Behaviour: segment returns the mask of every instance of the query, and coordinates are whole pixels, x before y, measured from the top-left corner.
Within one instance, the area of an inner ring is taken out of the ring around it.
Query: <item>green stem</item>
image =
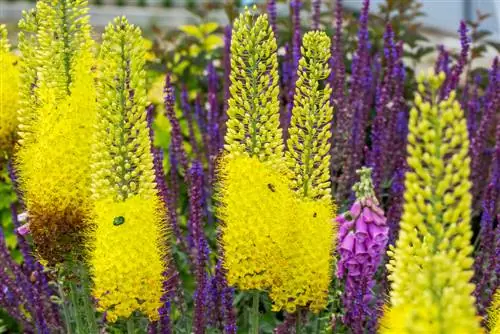
[[[320,333],[321,323],[321,318],[319,313],[316,317],[315,315],[315,333],[319,334]]]
[[[73,317],[74,317],[76,324],[76,328],[75,332],[78,334],[82,334],[86,332],[86,330],[79,312],[79,301],[76,284],[70,280],[69,284],[70,288],[70,296],[71,300]]]
[[[81,264],[81,272],[83,296],[83,300],[86,316],[86,318],[90,334],[91,333],[99,333],[99,331],[96,319],[93,305],[91,301],[90,293],[89,278],[86,268]]]
[[[301,312],[297,311],[296,318],[296,334],[300,334],[301,332],[300,314],[300,313]]]
[[[251,323],[252,327],[251,332],[253,334],[259,334],[259,293],[255,292],[253,296],[252,312],[251,319]]]
[[[66,333],[71,334],[72,334],[72,330],[70,320],[71,322],[71,319],[68,308],[66,304],[64,292],[62,288],[62,284],[57,284],[60,300],[61,298],[61,304],[63,312],[64,321],[66,326]]]
[[[132,315],[127,321],[127,333],[130,334],[134,334],[135,330],[135,328],[134,319]]]

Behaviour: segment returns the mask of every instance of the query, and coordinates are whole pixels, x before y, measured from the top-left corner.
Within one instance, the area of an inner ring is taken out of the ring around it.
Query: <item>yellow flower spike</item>
[[[144,313],[152,320],[159,319],[158,309],[161,305],[163,274],[167,267],[166,258],[168,251],[165,246],[167,227],[164,220],[165,214],[156,188],[150,139],[146,121],[145,56],[145,45],[139,28],[129,24],[125,18],[117,18],[105,28],[99,59],[98,95],[99,109],[92,159],[92,192],[95,203],[91,220],[95,228],[89,236],[89,260],[94,287],[93,292],[100,310],[107,311],[108,320],[113,322],[120,318],[128,318],[135,310]]]
[[[315,199],[331,199],[330,178],[330,150],[331,124],[334,110],[330,104],[331,89],[328,83],[324,83],[330,73],[328,62],[330,58],[330,40],[324,32],[314,31],[305,34],[303,39],[302,56],[299,62],[298,75],[288,141],[287,164],[291,172],[292,187],[304,197]]]
[[[286,269],[281,269],[278,273],[279,278],[274,285],[270,295],[274,301],[276,310],[283,308],[292,313],[297,307],[307,306],[314,312],[318,312],[326,306],[328,290],[333,264],[333,252],[335,245],[335,206],[332,201],[330,186],[329,157],[331,130],[330,132],[333,110],[328,99],[332,91],[327,82],[321,89],[330,72],[328,64],[330,56],[330,40],[325,33],[316,31],[305,34],[302,45],[302,57],[299,62],[298,77],[288,141],[288,150],[285,161],[288,167],[290,187],[297,195],[293,211],[295,218],[288,222],[291,239],[282,244],[285,248],[280,251],[286,259],[287,264]]]
[[[470,281],[472,274],[472,264],[470,239],[472,235],[470,225],[471,203],[469,174],[468,145],[466,129],[461,125],[464,119],[463,113],[453,93],[443,102],[437,102],[437,92],[444,79],[443,74],[433,75],[426,80],[419,76],[420,87],[415,99],[416,104],[410,113],[409,126],[410,130],[408,147],[409,155],[408,161],[410,168],[406,175],[406,186],[404,212],[402,217],[400,234],[395,248],[388,253],[391,258],[387,266],[391,283],[390,305],[381,322],[380,333],[482,333],[474,306],[473,285]],[[446,155],[441,149],[446,146]],[[425,159],[429,160],[424,164],[420,163]]]
[[[87,5],[87,1],[53,0],[42,0],[37,2],[35,9],[24,13],[20,22],[19,47],[22,54],[20,65],[21,76],[19,122],[19,147],[16,160],[20,183],[29,216],[30,228],[37,252],[50,263],[59,262],[74,251],[79,251],[85,227],[85,221],[90,209],[90,166],[91,142],[96,113],[94,79],[92,68],[94,62],[92,50],[94,43],[91,38]]]
[[[273,31],[268,22],[267,15],[253,16],[247,8],[234,22],[231,46],[231,81],[227,128],[227,133],[225,137],[225,147],[230,157],[242,155],[256,156],[261,161],[268,161],[271,165],[281,158],[283,153],[282,131],[279,126],[279,98],[277,46]]]
[[[0,113],[0,155],[4,152],[10,153],[14,145],[16,128],[18,124],[17,116],[17,110],[19,106],[19,96],[18,92],[19,86],[19,73],[18,58],[10,52],[10,45],[7,36],[7,30],[5,25],[0,25]]]
[[[231,53],[231,84],[225,149],[227,153],[222,159],[219,167],[218,216],[223,221],[221,241],[224,252],[228,283],[244,290],[268,290],[273,301],[273,309],[295,312],[298,307],[308,307],[316,313],[324,308],[331,276],[335,229],[333,223],[335,208],[331,201],[328,151],[330,125],[333,111],[329,104],[330,87],[319,88],[320,82],[328,77],[329,38],[323,33],[306,34],[296,97],[297,106],[292,117],[291,138],[289,142],[290,153],[285,160],[283,153],[282,131],[279,127],[279,111],[276,42],[265,15],[254,17],[247,9],[235,22],[232,36]],[[294,168],[297,163],[301,166],[307,164],[305,170]]]

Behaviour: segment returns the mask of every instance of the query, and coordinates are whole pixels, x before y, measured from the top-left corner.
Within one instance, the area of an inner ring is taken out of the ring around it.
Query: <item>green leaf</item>
[[[490,41],[486,42],[486,44],[492,47],[498,52],[500,53],[500,43],[498,42],[497,42]]]
[[[179,29],[180,30],[187,34],[187,35],[195,37],[201,40],[202,40],[204,36],[202,30],[201,32],[200,28],[194,25],[182,25],[184,26],[180,26]]]
[[[211,35],[207,37],[204,42],[205,48],[208,52],[209,51],[213,50],[223,45],[223,39],[219,36],[215,35]]]
[[[200,30],[204,33],[202,34],[208,35],[212,33],[217,30],[219,26],[218,23],[214,22],[210,22],[203,24],[200,26]]]

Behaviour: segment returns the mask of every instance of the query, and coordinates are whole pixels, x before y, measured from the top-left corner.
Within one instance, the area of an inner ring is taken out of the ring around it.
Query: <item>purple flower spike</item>
[[[181,128],[175,112],[175,93],[174,88],[171,82],[171,77],[169,73],[166,76],[164,90],[164,103],[167,117],[171,124],[172,128],[172,148],[175,154],[175,158],[179,161],[187,176],[188,165],[188,161],[186,153],[183,146],[183,138]]]
[[[203,204],[202,200],[203,182],[203,169],[201,163],[194,161],[192,166],[189,171],[189,178],[191,181],[189,192],[190,216],[190,235],[194,249],[192,250],[193,261],[195,265],[196,281],[197,285],[194,296],[194,303],[195,305],[193,330],[195,334],[203,334],[207,325],[208,283],[208,275],[207,271],[209,250],[203,229]]]
[[[267,3],[267,12],[269,19],[269,21],[275,36],[277,39],[277,17],[276,0],[268,0]]]
[[[354,187],[357,199],[349,211],[338,217],[337,221],[340,225],[339,231],[338,252],[340,256],[337,266],[337,276],[345,281],[345,288],[343,298],[343,303],[346,310],[343,320],[344,324],[355,333],[361,333],[373,323],[373,318],[379,315],[375,304],[374,306],[371,290],[375,283],[375,274],[381,261],[388,239],[389,229],[386,224],[383,210],[378,206],[378,202],[375,196],[371,179],[371,169],[364,168],[357,173],[361,175],[361,180]]]
[[[314,30],[318,30],[320,25],[321,5],[321,0],[312,0],[312,29]]]

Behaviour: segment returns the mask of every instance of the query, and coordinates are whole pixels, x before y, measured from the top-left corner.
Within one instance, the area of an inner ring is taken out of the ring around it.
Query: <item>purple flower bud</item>
[[[16,232],[21,235],[23,236],[29,234],[30,232],[30,225],[29,223],[25,223],[16,229]]]

